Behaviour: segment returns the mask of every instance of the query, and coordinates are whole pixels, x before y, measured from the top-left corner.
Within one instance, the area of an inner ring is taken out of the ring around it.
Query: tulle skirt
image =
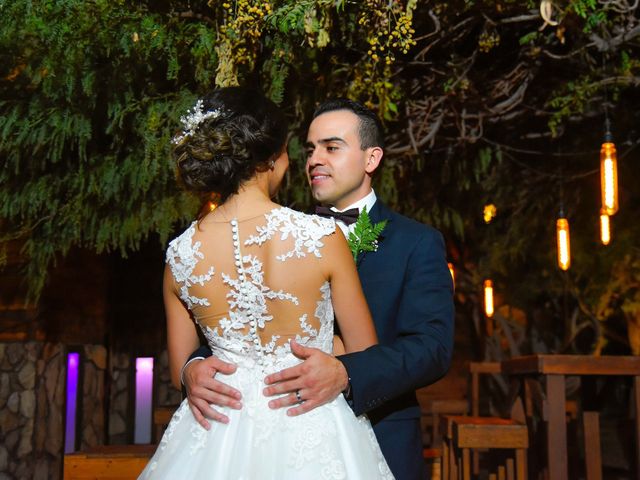
[[[177,409],[154,455],[138,479],[165,479],[272,480],[324,480],[343,479],[356,480],[393,479],[392,475],[383,457],[367,416],[356,417],[341,395],[330,403],[297,417],[286,416],[286,408],[272,411],[267,404],[270,399],[261,394],[264,384],[240,367],[234,374],[225,377],[223,381],[239,389],[243,395],[243,406],[242,410],[222,409],[231,421],[227,424],[212,422],[209,432],[196,422],[185,399]]]

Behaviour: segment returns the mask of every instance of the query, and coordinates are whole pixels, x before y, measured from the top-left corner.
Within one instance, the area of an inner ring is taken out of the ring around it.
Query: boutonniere
[[[378,240],[388,221],[386,220],[373,224],[365,206],[358,217],[352,232],[350,232],[347,240],[354,259],[357,259],[358,255],[363,252],[368,252],[377,251],[378,245]]]

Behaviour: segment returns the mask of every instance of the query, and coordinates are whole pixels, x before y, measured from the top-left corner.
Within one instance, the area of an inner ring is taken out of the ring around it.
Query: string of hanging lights
[[[609,245],[612,239],[611,230],[611,217],[617,213],[619,208],[618,195],[618,164],[617,151],[611,130],[611,124],[608,113],[607,88],[605,84],[604,99],[605,127],[604,137],[600,150],[600,163],[601,205],[599,218],[600,234],[600,240],[603,245]],[[561,192],[560,210],[556,222],[557,262],[560,269],[565,272],[571,267],[571,249],[569,220],[565,214],[564,210],[562,190],[564,182],[579,179],[597,173],[598,169],[572,175],[567,179],[564,175],[562,166],[559,173],[553,173],[544,172],[528,165],[503,151],[504,157],[543,176],[559,179]],[[493,283],[491,279],[485,279],[483,283],[484,297],[484,312],[486,317],[489,321],[494,313],[494,300]],[[495,218],[497,210],[494,204],[486,204],[483,210],[483,219],[487,225]],[[519,150],[483,138],[488,143],[500,148],[505,148],[514,152]],[[640,139],[631,145],[621,158],[627,155],[640,144]],[[571,156],[571,154],[556,152],[556,156]],[[521,153],[536,154],[543,152],[527,151]]]
[[[492,280],[486,279],[484,282],[484,311],[485,315],[488,320],[487,325],[487,333],[492,332],[492,324],[491,319],[494,313],[493,285]],[[497,207],[491,203],[485,205],[483,208],[483,218],[486,225],[490,224],[497,215]]]
[[[604,88],[604,99],[605,131],[604,138],[600,152],[601,201],[602,205],[600,212],[600,230],[601,244],[608,245],[611,240],[611,235],[610,216],[615,215],[618,210],[618,188],[617,155],[616,147],[613,141],[613,136],[611,132],[611,124],[608,113],[608,97],[607,86],[605,83]],[[603,69],[605,68],[603,55]]]

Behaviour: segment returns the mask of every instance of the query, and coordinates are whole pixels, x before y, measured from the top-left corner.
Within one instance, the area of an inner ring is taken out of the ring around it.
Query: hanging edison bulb
[[[610,218],[602,208],[600,215],[600,232],[601,242],[603,245],[607,245],[611,242],[610,222]]]
[[[490,318],[494,315],[494,304],[493,289],[492,280],[486,279],[484,282],[484,299],[485,315]]]
[[[211,211],[213,211],[217,208],[217,204],[212,201],[210,201],[209,204],[209,210]]]
[[[570,236],[568,220],[561,214],[560,218],[558,218],[556,223],[557,237],[557,253],[558,265],[561,270],[565,271],[569,269],[571,263],[570,250]]]
[[[605,139],[601,147],[600,156],[601,190],[602,204],[602,208],[606,214],[610,216],[615,214],[618,209],[618,186],[617,163],[617,157],[615,144],[613,143],[611,134],[608,130],[605,135]]]

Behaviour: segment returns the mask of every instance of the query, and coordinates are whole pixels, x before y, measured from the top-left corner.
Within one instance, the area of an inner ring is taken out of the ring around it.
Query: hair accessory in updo
[[[184,128],[181,134],[175,136],[171,142],[177,145],[186,138],[194,134],[200,123],[210,118],[218,118],[222,112],[218,109],[210,110],[212,111],[203,112],[203,100],[199,99],[191,111],[188,111],[187,115],[181,116],[180,120],[184,127]]]
[[[184,187],[194,193],[203,194],[208,198],[212,192],[216,193],[223,204],[230,195],[238,193],[240,186],[259,172],[267,171],[284,150],[287,138],[287,123],[282,111],[259,91],[243,87],[225,87],[214,90],[200,99],[181,119],[183,131],[174,137],[173,155],[176,162],[178,176]]]

